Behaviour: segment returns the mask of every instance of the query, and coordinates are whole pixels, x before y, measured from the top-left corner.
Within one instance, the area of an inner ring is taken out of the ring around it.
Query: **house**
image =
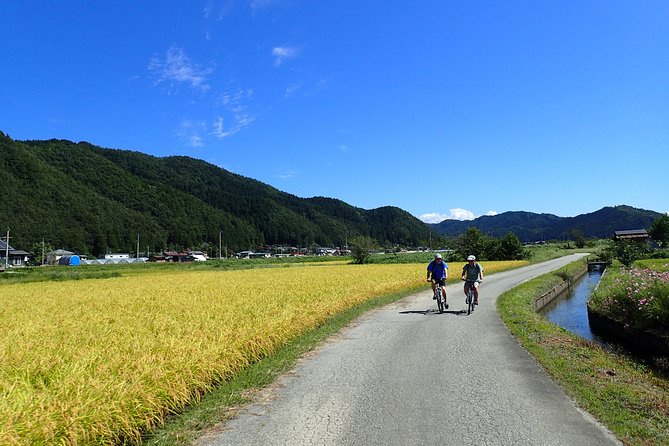
[[[189,254],[192,257],[193,261],[199,262],[208,260],[208,258],[207,254],[201,251],[190,251]]]
[[[25,266],[29,263],[31,255],[27,252],[22,250],[14,249],[4,241],[0,240],[0,269],[4,269],[6,264],[9,267],[20,267]]]
[[[645,229],[636,229],[634,230],[624,230],[614,231],[614,240],[618,241],[621,240],[630,240],[643,242],[650,241],[650,236]]]
[[[121,253],[116,254],[112,253],[107,253],[109,254],[105,254],[104,258],[105,260],[118,259],[129,259],[130,257],[130,255],[129,254]]]
[[[62,249],[57,250],[53,251],[46,254],[46,264],[51,266],[58,265],[61,257],[66,256],[71,256],[76,254],[73,252]]]

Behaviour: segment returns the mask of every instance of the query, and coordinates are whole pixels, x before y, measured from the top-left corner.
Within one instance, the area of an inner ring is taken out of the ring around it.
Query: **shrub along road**
[[[585,254],[573,255],[486,277],[481,290],[481,304],[471,316],[466,316],[462,285],[447,286],[450,307],[447,313],[439,315],[426,285],[426,291],[413,295],[363,316],[317,351],[300,361],[297,367],[264,392],[259,400],[243,409],[238,417],[208,433],[198,441],[198,445],[343,445],[366,444],[405,445],[578,445],[609,445],[620,444],[608,431],[576,407],[561,389],[555,385],[535,361],[510,335],[495,311],[496,297],[521,282],[563,266]]]

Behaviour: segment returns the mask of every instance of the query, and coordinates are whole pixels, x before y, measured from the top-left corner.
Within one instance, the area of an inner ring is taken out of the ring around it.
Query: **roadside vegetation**
[[[510,331],[564,389],[577,404],[604,424],[626,445],[669,445],[669,381],[644,365],[622,354],[607,350],[592,342],[585,340],[558,326],[551,323],[533,310],[533,303],[535,299],[570,277],[574,277],[578,269],[584,267],[579,260],[557,271],[526,282],[502,295],[497,303],[499,313]]]

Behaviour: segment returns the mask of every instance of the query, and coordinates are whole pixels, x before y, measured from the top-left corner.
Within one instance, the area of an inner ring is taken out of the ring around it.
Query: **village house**
[[[9,245],[4,241],[0,240],[0,269],[4,269],[6,267],[20,267],[27,266],[31,258],[31,254],[23,250],[15,249]]]

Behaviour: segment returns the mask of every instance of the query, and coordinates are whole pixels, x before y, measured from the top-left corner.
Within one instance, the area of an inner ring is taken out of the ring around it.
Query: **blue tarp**
[[[71,266],[80,266],[81,262],[80,256],[76,255],[72,255],[70,256],[63,256],[58,260],[58,264],[60,265]]]

